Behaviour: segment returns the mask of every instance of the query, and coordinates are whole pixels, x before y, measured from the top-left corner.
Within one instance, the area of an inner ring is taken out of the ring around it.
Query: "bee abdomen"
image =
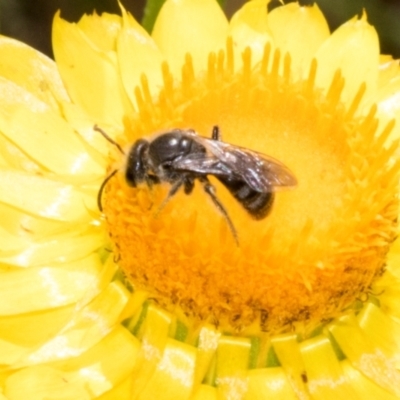
[[[236,199],[254,219],[259,220],[265,218],[270,211],[274,200],[274,192],[258,192],[252,189],[246,182],[238,180],[228,179],[217,177],[225,186]]]

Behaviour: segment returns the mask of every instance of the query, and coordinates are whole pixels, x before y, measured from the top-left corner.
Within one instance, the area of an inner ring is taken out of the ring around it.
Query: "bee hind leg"
[[[238,247],[239,245],[239,241],[237,232],[229,215],[227,211],[216,195],[215,192],[215,188],[206,177],[201,177],[203,178],[199,178],[200,181],[203,186],[203,188],[205,191],[210,197],[216,207],[224,217],[226,219],[227,223],[237,245]]]
[[[212,139],[217,141],[221,141],[222,140],[221,133],[219,127],[220,126],[215,125],[214,127],[213,125],[212,134]]]

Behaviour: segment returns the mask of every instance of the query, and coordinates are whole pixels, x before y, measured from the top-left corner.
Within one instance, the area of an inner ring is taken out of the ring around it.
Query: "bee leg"
[[[184,183],[184,179],[183,179],[176,181],[171,187],[171,188],[168,194],[161,204],[159,206],[155,216],[157,217],[172,197],[177,193],[180,188]]]
[[[214,204],[227,221],[228,225],[237,245],[238,247],[239,245],[238,234],[233,224],[232,220],[231,220],[227,211],[223,205],[217,197],[215,193],[215,188],[209,181],[206,177],[200,177],[199,180],[203,186],[203,187],[205,191],[210,197]]]
[[[184,190],[185,194],[189,195],[193,190],[194,186],[194,179],[186,178],[184,181]]]
[[[155,184],[159,184],[160,182],[159,178],[153,175],[145,174],[144,179],[148,188],[149,188],[150,196],[150,205],[148,209],[150,210],[153,206],[154,202],[154,196],[153,187]]]
[[[151,195],[153,192],[153,186],[160,183],[160,179],[153,175],[149,175],[147,173],[144,177],[144,182],[145,180],[147,187],[149,188]]]
[[[214,127],[213,125],[212,134],[212,139],[215,140],[220,141],[222,139],[219,127],[216,124]]]
[[[153,175],[150,175],[146,174],[144,178],[145,181],[147,185],[151,192],[153,188],[153,185],[158,184],[160,183],[160,179],[157,177]]]

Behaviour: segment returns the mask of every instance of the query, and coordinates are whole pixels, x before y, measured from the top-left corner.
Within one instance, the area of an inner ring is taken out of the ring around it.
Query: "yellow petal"
[[[254,0],[247,3],[235,13],[230,22],[228,34],[232,36],[234,46],[237,51],[236,56],[239,57],[246,47],[250,47],[252,51],[252,60],[255,62],[261,61],[266,43],[270,43],[273,44],[273,39],[268,24],[267,6],[270,0]]]
[[[18,361],[15,366],[20,367],[66,359],[80,355],[92,347],[106,336],[116,324],[118,318],[128,299],[129,293],[121,284],[112,282],[96,297],[86,306],[81,309],[76,311],[71,319],[65,327],[56,335],[39,348],[31,353],[26,357]]]
[[[400,256],[393,257],[393,253],[389,258],[390,262],[388,265],[388,271],[377,283],[376,289],[378,293],[383,292],[381,296],[382,300],[385,305],[385,310],[390,315],[397,320],[400,320],[400,311],[398,299],[400,298],[400,281],[398,267],[400,264]],[[393,268],[393,263],[394,259],[397,259],[397,265]]]
[[[129,376],[120,383],[115,386],[109,391],[103,394],[102,395],[99,399],[100,400],[116,400],[114,399],[123,400],[130,400],[132,399],[131,395],[132,387],[132,378],[133,377]]]
[[[89,294],[101,290],[98,286],[99,282],[99,276],[102,266],[97,256],[92,255],[78,261],[63,265],[59,265],[55,267],[32,267],[25,270],[0,271],[1,280],[0,281],[0,315],[13,315],[63,306],[76,302],[80,300]]]
[[[48,366],[38,366],[27,368],[17,372],[12,375],[6,380],[5,387],[5,393],[9,400],[26,400],[28,392],[30,400],[40,400],[54,398],[62,399],[89,400],[91,399],[90,393],[88,389],[78,383],[69,381],[64,373]]]
[[[18,343],[16,343],[11,340],[5,340],[0,337],[0,360],[3,365],[12,365],[16,362],[22,357],[26,356],[33,349],[30,347],[24,346]]]
[[[82,355],[61,362],[53,363],[52,367],[44,366],[34,366],[17,371],[7,379],[5,385],[5,392],[10,400],[26,399],[27,390],[29,394],[29,399],[90,399],[101,395],[124,381],[132,371],[140,345],[138,341],[121,326],[114,330],[95,346]]]
[[[45,219],[36,215],[32,215],[0,202],[0,211],[2,226],[8,233],[14,237],[17,237],[24,240],[31,240],[36,241],[54,234],[58,234],[63,231],[71,230],[71,225],[64,224],[65,222],[58,220]],[[8,253],[12,251],[11,245]],[[8,252],[3,252],[1,254],[5,254]],[[20,240],[19,243],[23,243]]]
[[[196,348],[187,344],[168,338],[162,357],[155,371],[144,390],[139,395],[138,400],[156,399],[163,400],[184,400],[188,399],[193,389],[196,361]]]
[[[63,235],[53,236],[45,240],[32,241],[29,246],[22,251],[14,254],[0,256],[0,263],[11,265],[17,267],[31,267],[51,263],[61,263],[74,261],[87,256],[100,248],[104,243],[104,233],[96,231],[95,229],[89,229],[85,232],[73,231]]]
[[[386,353],[389,359],[391,358],[398,362],[400,361],[400,323],[386,315],[384,313],[381,308],[378,307],[371,303],[368,303],[357,316],[357,319],[360,326],[361,330],[367,338]]]
[[[5,388],[9,400],[18,399],[26,399],[27,390],[29,393],[29,399],[90,399],[99,396],[124,382],[129,376],[134,366],[140,346],[138,340],[122,327],[117,327],[101,341],[82,355],[53,363],[51,367],[42,365],[24,368],[16,372],[6,379]]]
[[[399,398],[396,396],[391,394],[383,388],[375,383],[370,379],[369,379],[363,374],[358,370],[352,366],[348,359],[341,362],[341,365],[347,380],[349,381],[353,389],[357,395],[357,399],[389,400],[396,400]]]
[[[137,362],[140,348],[140,342],[129,332],[121,326],[118,326],[102,340],[88,351],[77,357],[55,362],[54,365],[64,371],[68,372],[68,377],[74,382],[80,383],[86,387],[89,387],[92,396],[98,396],[118,385],[131,375],[134,367]]]
[[[228,29],[228,22],[223,12],[215,0],[168,0],[164,4],[158,16],[153,29],[152,36],[168,62],[172,70],[176,75],[180,76],[180,69],[186,53],[191,53],[196,71],[206,69],[208,54],[212,51],[217,51],[225,48],[226,37]]]
[[[7,170],[2,170],[0,174],[0,201],[28,213],[45,218],[63,221],[75,221],[89,218],[87,210],[85,206],[85,196],[74,186],[65,184],[41,177],[22,172]]]
[[[53,23],[53,32],[52,36],[55,58],[64,83],[73,101],[83,107],[99,126],[104,122],[122,127],[122,117],[134,110],[126,95],[120,77],[116,54],[112,51],[104,51],[95,46],[76,24],[71,24],[61,19],[57,13]]]
[[[308,73],[310,63],[316,52],[325,40],[329,37],[330,33],[329,28],[324,16],[317,5],[307,6],[301,6],[297,3],[290,3],[283,6],[275,8],[268,16],[268,22],[273,38],[276,47],[280,48],[284,52],[290,53],[292,64],[292,70],[298,77]]]
[[[247,373],[250,357],[250,350],[251,344],[250,339],[238,337],[234,337],[222,336],[219,341],[216,358],[217,359],[216,374],[216,382],[218,386],[218,391],[222,398],[242,398],[248,389]]]
[[[377,95],[375,99],[377,102],[379,115],[379,119],[380,127],[383,128],[389,121],[393,119],[397,119],[400,111],[400,76],[396,76],[388,81],[385,86],[379,88]],[[397,122],[391,134],[391,140],[400,139],[400,127]]]
[[[305,368],[296,335],[287,334],[285,335],[278,335],[272,339],[272,344],[279,361],[287,376],[291,376],[290,382],[294,390],[299,396],[307,398],[307,389],[304,381],[302,378]]]
[[[0,98],[2,106],[0,110],[0,131],[13,143],[19,147],[41,165],[63,177],[72,174],[71,178],[80,181],[102,176],[103,170],[90,156],[76,134],[60,116],[44,103],[20,87],[7,80],[0,78]]]
[[[68,123],[90,147],[86,149],[90,152],[91,157],[101,165],[105,166],[107,165],[108,157],[110,150],[110,144],[99,132],[94,129],[93,119],[78,106],[74,104],[63,102],[61,105],[63,115]],[[111,138],[115,138],[116,134],[115,128],[108,126],[101,126]]]
[[[83,14],[77,25],[95,46],[104,51],[116,51],[116,40],[121,28],[122,21],[121,17],[115,14],[102,13],[100,16],[95,13],[92,15]]]
[[[394,60],[391,56],[380,55],[379,75],[379,79],[378,88],[382,88],[391,83],[390,81],[400,75],[400,68],[398,60]]]
[[[340,364],[330,342],[326,337],[320,336],[307,340],[300,344],[300,348],[306,369],[304,373],[306,378],[308,387],[313,399],[318,400],[331,400],[351,398],[354,394],[352,389],[344,377]]]
[[[153,39],[133,17],[122,8],[123,22],[123,26],[119,35],[117,49],[122,78],[125,89],[133,104],[137,104],[134,91],[136,86],[140,84],[142,75],[145,74],[148,79],[150,92],[153,95],[157,93],[162,81],[161,68],[161,64],[164,59]]]
[[[132,318],[131,319],[130,323],[136,324],[135,317],[133,317],[137,315],[139,319],[142,312],[144,302],[147,300],[150,295],[147,291],[141,290],[135,290],[130,297],[122,314],[121,315],[121,321],[122,321],[128,318]],[[131,326],[129,323],[128,330]]]
[[[201,328],[199,333],[198,346],[198,353],[196,367],[196,377],[195,381],[198,385],[201,381],[202,382],[209,368],[211,361],[215,354],[218,347],[218,343],[221,333],[217,331],[214,327],[210,326],[205,326]]]
[[[41,311],[37,311],[27,314],[21,314],[9,316],[2,316],[0,319],[0,363],[3,365],[15,365],[17,362],[26,357],[39,346],[43,345],[50,338],[56,335],[59,330],[68,323],[69,319],[73,316],[77,305],[74,302],[72,305]]]
[[[59,101],[68,101],[68,96],[60,78],[56,64],[41,53],[18,41],[2,36],[0,36],[0,50],[1,54],[0,65],[0,76],[12,81],[34,95],[54,109],[57,109],[57,105]]]
[[[6,316],[1,316],[0,321],[0,336],[2,340],[27,348],[33,348],[44,344],[50,338],[56,335],[61,328],[66,325],[74,313],[76,306],[74,303],[67,306],[46,309],[42,311],[36,311],[31,313]],[[4,354],[0,350],[0,364],[6,364],[3,358]]]
[[[3,226],[0,226],[0,244],[1,242],[0,254],[3,255],[18,251],[23,249],[29,246],[29,240],[23,237],[16,236],[7,231]]]
[[[20,148],[16,145],[10,142],[4,135],[0,135],[0,168],[5,169],[12,169],[23,170],[32,174],[39,174],[39,175],[43,173],[43,168],[36,162],[31,158]],[[1,115],[0,118],[1,121]]]
[[[168,335],[171,323],[171,316],[166,312],[156,306],[150,305],[147,309],[146,319],[141,334],[142,347],[139,355],[138,362],[135,368],[132,396],[134,398],[140,394],[147,384],[154,372],[162,357],[163,350],[168,340]]]
[[[216,388],[205,384],[201,384],[195,391],[192,397],[190,397],[190,400],[218,400],[218,393]]]
[[[244,399],[247,400],[282,399],[289,400],[296,400],[300,399],[296,395],[289,381],[290,378],[281,367],[275,367],[273,368],[259,368],[250,370],[248,374],[249,382],[249,388]]]
[[[383,348],[379,346],[379,343],[366,336],[357,324],[354,318],[344,316],[332,324],[329,329],[335,339],[343,352],[351,363],[356,368],[371,380],[394,395],[400,397],[400,372],[396,369],[390,354],[386,354]]]
[[[375,95],[376,91],[378,77],[379,57],[379,43],[378,36],[375,29],[367,23],[365,13],[360,20],[356,17],[339,27],[325,42],[317,52],[316,57],[318,63],[318,67],[316,79],[317,86],[328,89],[335,73],[339,68],[345,80],[345,84],[343,92],[343,99],[347,102],[351,101],[354,97],[359,89],[360,85],[365,82],[367,86],[367,96]]]

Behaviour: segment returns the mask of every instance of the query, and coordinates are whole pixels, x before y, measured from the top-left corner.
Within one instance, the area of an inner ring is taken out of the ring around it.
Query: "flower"
[[[399,283],[397,230],[399,162],[398,157],[398,63],[387,56],[380,56],[377,34],[363,15],[348,22],[331,35],[318,6],[302,7],[292,2],[267,14],[267,0],[253,0],[241,8],[229,23],[214,0],[167,0],[150,37],[121,5],[122,17],[108,14],[85,16],[75,25],[55,16],[53,28],[55,63],[19,42],[4,37],[0,39],[2,104],[0,115],[1,146],[0,203],[1,210],[0,361],[3,367],[0,396],[12,400],[29,398],[176,399],[229,398],[235,399],[290,398],[400,398]],[[220,126],[224,141],[276,157],[293,171],[299,183],[295,189],[276,193],[272,212],[266,219],[254,222],[223,185],[210,178],[239,235],[238,246],[226,221],[198,187],[188,196],[179,192],[160,210],[169,189],[168,185],[128,187],[121,172],[126,166],[117,147],[112,145],[94,128],[95,124],[110,136],[109,141],[128,146],[147,134],[174,128],[193,128],[206,137],[214,125]],[[97,209],[98,199],[105,213]]]

